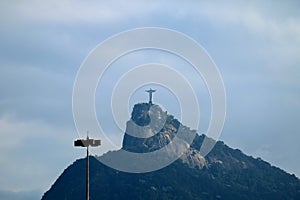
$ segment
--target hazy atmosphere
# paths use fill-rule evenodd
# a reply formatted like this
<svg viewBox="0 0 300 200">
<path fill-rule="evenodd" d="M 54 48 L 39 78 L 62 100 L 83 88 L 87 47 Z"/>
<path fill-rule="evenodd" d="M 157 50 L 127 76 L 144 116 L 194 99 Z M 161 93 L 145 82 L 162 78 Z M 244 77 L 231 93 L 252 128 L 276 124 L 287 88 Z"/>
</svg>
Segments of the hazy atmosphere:
<svg viewBox="0 0 300 200">
<path fill-rule="evenodd" d="M 220 139 L 233 148 L 238 148 L 248 155 L 259 157 L 300 178 L 300 130 L 299 126 L 300 112 L 300 26 L 299 1 L 188 1 L 184 3 L 180 1 L 73 1 L 63 0 L 61 1 L 0 1 L 0 8 L 0 132 L 0 195 L 19 195 L 12 192 L 24 192 L 31 197 L 39 198 L 53 183 L 66 167 L 77 159 L 85 156 L 83 149 L 74 149 L 73 142 L 78 136 L 73 120 L 72 109 L 72 91 L 77 72 L 90 51 L 110 36 L 129 29 L 145 27 L 161 27 L 175 30 L 187 35 L 203 46 L 216 64 L 223 79 L 227 97 L 227 110 L 225 123 Z M 187 65 L 175 56 L 151 50 L 129 55 L 116 61 L 100 83 L 96 96 L 96 109 L 99 120 L 111 114 L 108 102 L 114 84 L 124 71 L 129 70 L 132 62 L 136 65 L 152 62 L 172 65 L 189 79 L 194 86 L 202 92 L 197 93 L 203 115 L 210 113 L 209 98 L 204 83 L 183 66 Z M 156 86 L 158 90 L 154 100 L 171 113 L 180 118 L 178 106 L 174 96 L 168 94 L 167 90 Z M 123 133 L 114 128 L 113 122 L 106 118 L 105 127 L 119 149 Z M 134 93 L 129 103 L 129 111 L 135 103 L 148 101 L 148 96 L 143 91 L 148 87 L 142 87 Z M 203 116 L 198 132 L 205 133 L 209 116 Z M 101 152 L 110 150 L 102 147 Z M 101 98 L 108 101 L 102 104 Z M 116 66 L 123 66 L 122 71 Z"/>
</svg>

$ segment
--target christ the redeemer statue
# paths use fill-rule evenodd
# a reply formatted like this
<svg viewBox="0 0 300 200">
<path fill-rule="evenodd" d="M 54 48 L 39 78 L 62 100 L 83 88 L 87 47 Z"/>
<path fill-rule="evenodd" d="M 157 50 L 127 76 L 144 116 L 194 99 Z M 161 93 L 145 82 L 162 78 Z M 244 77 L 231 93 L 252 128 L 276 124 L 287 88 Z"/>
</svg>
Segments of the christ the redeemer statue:
<svg viewBox="0 0 300 200">
<path fill-rule="evenodd" d="M 147 90 L 145 91 L 149 93 L 149 104 L 152 105 L 152 93 L 156 92 L 157 91 L 150 88 L 150 90 Z"/>
</svg>

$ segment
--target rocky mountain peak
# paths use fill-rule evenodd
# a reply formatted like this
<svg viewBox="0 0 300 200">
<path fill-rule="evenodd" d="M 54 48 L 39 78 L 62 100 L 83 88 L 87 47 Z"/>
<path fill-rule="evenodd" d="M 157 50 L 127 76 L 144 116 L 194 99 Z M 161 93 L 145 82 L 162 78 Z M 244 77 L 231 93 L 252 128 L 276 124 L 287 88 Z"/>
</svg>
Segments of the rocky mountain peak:
<svg viewBox="0 0 300 200">
<path fill-rule="evenodd" d="M 196 132 L 187 127 L 183 125 L 173 116 L 164 111 L 157 105 L 146 103 L 139 103 L 134 106 L 132 112 L 131 119 L 127 122 L 126 133 L 124 134 L 123 145 L 122 149 L 132 152 L 138 153 L 142 153 L 154 151 L 158 150 L 169 144 L 177 134 L 180 126 L 182 140 L 185 136 L 192 137 L 196 135 Z M 181 158 L 182 162 L 183 162 L 194 168 L 202 168 L 207 165 L 205 158 L 201 156 L 199 151 L 192 147 L 191 148 L 188 142 L 185 143 L 189 148 L 189 150 L 182 153 L 183 154 Z"/>
<path fill-rule="evenodd" d="M 146 103 L 141 103 L 135 105 L 132 112 L 131 119 L 127 122 L 126 131 L 124 135 L 123 144 L 123 149 L 129 151 L 139 153 L 153 151 L 157 150 L 169 143 L 175 135 L 180 124 L 173 116 L 169 115 L 165 112 L 157 105 L 150 104 Z"/>
<path fill-rule="evenodd" d="M 256 159 L 251 156 L 245 155 L 242 151 L 228 147 L 224 142 L 218 141 L 210 153 L 204 157 L 199 152 L 204 139 L 213 140 L 204 135 L 199 135 L 193 130 L 183 125 L 171 115 L 164 111 L 157 105 L 150 103 L 139 103 L 134 106 L 131 118 L 127 123 L 126 131 L 124 136 L 122 149 L 107 153 L 97 158 L 91 157 L 90 172 L 91 170 L 91 199 L 188 199 L 192 200 L 201 199 L 233 199 L 254 200 L 259 199 L 266 200 L 270 199 L 279 200 L 285 199 L 289 200 L 294 199 L 299 199 L 300 193 L 300 181 L 296 176 L 291 175 L 261 159 Z M 180 158 L 169 165 L 156 171 L 150 171 L 146 173 L 129 173 L 108 167 L 98 160 L 130 163 L 127 165 L 133 167 L 137 165 L 122 157 L 124 150 L 137 153 L 154 152 L 173 142 L 178 136 L 183 140 L 182 144 L 188 147 L 182 153 Z M 53 185 L 50 190 L 45 193 L 42 200 L 65 199 L 70 199 L 75 200 L 84 199 L 85 177 L 85 159 L 81 159 L 76 161 L 66 169 Z M 186 141 L 191 135 L 194 139 L 191 144 Z M 149 157 L 159 163 L 161 158 L 155 157 Z M 170 148 L 170 152 L 178 150 Z M 147 161 L 144 166 L 150 165 Z"/>
</svg>

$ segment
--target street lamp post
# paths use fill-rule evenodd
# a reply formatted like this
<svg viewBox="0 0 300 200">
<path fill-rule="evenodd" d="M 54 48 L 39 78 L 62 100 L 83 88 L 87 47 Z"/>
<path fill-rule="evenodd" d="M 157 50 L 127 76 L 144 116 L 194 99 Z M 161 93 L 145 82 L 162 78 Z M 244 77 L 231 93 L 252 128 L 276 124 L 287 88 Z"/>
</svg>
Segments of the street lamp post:
<svg viewBox="0 0 300 200">
<path fill-rule="evenodd" d="M 100 146 L 101 144 L 101 140 L 97 140 L 91 139 L 87 136 L 87 138 L 85 139 L 79 139 L 75 141 L 74 142 L 74 146 L 79 147 L 85 147 L 87 148 L 87 152 L 86 167 L 86 200 L 89 200 L 89 146 L 93 147 Z"/>
</svg>

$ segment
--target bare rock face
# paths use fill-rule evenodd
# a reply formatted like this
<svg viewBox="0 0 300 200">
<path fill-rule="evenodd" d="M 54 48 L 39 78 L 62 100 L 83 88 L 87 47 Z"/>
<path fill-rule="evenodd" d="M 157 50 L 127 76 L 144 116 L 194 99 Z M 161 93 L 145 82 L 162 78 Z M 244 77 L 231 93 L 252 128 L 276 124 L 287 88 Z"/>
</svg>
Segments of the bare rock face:
<svg viewBox="0 0 300 200">
<path fill-rule="evenodd" d="M 208 166 L 206 161 L 204 157 L 202 156 L 201 155 L 199 151 L 195 149 L 190 148 L 188 151 L 183 154 L 180 158 L 181 161 L 186 164 L 190 167 L 193 168 L 201 169 Z"/>
<path fill-rule="evenodd" d="M 176 134 L 180 124 L 173 116 L 169 115 L 165 112 L 157 105 L 145 103 L 135 105 L 132 112 L 131 119 L 127 122 L 126 131 L 123 141 L 123 145 L 122 149 L 133 152 L 140 153 L 149 152 L 157 150 L 161 148 L 170 143 Z"/>
<path fill-rule="evenodd" d="M 136 104 L 133 109 L 131 119 L 127 123 L 126 132 L 124 136 L 123 145 L 123 149 L 127 151 L 138 153 L 152 152 L 160 149 L 164 147 L 169 144 L 169 149 L 165 156 L 172 156 L 172 154 L 182 154 L 181 158 L 182 162 L 187 164 L 191 167 L 200 169 L 206 166 L 205 158 L 201 156 L 199 151 L 190 146 L 188 141 L 184 140 L 187 138 L 195 138 L 196 132 L 191 130 L 187 127 L 183 125 L 176 119 L 172 115 L 168 115 L 166 111 L 165 113 L 158 105 L 144 103 L 140 104 Z M 180 145 L 172 145 L 172 141 L 176 135 L 181 141 Z M 178 133 L 180 129 L 180 135 Z M 156 157 L 155 159 L 160 159 Z"/>
</svg>

